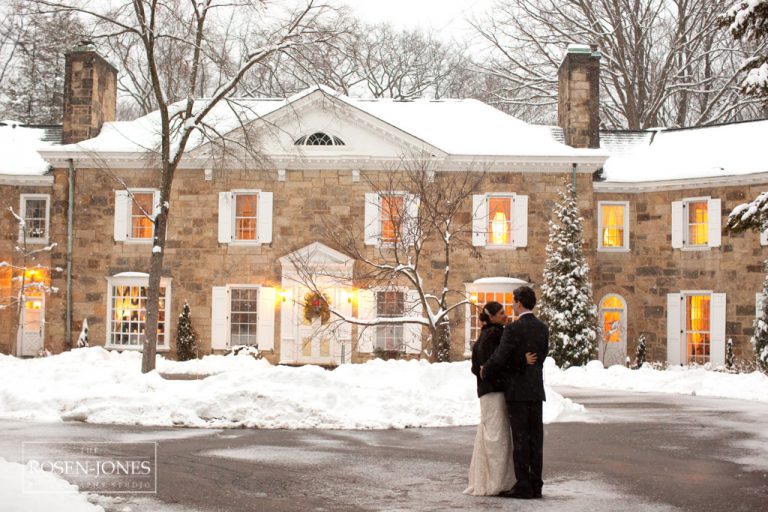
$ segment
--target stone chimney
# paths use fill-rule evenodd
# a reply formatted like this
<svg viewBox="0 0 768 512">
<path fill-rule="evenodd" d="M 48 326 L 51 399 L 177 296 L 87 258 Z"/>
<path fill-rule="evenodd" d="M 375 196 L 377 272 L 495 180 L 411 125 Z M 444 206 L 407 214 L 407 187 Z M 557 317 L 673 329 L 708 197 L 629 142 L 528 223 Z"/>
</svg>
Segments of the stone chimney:
<svg viewBox="0 0 768 512">
<path fill-rule="evenodd" d="M 114 121 L 116 117 L 117 70 L 95 51 L 93 44 L 89 41 L 82 41 L 80 45 L 66 54 L 63 125 L 62 132 L 62 144 L 76 143 L 97 136 L 105 122 Z"/>
<path fill-rule="evenodd" d="M 565 142 L 569 146 L 577 148 L 599 148 L 599 62 L 601 55 L 596 45 L 587 45 L 569 44 L 565 57 L 558 71 L 558 125 L 564 130 Z"/>
</svg>

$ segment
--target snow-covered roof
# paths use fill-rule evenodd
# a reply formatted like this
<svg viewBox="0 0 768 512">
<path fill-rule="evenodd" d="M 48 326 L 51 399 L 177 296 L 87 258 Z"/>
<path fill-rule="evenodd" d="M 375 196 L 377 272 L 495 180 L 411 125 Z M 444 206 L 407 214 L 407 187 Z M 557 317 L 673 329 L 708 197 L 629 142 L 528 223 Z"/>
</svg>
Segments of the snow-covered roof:
<svg viewBox="0 0 768 512">
<path fill-rule="evenodd" d="M 642 182 L 743 175 L 768 172 L 768 160 L 764 146 L 768 140 L 768 120 L 761 120 L 703 127 L 662 130 L 649 130 L 645 132 L 601 132 L 601 146 L 611 154 L 604 166 L 603 177 L 608 182 Z"/>
<path fill-rule="evenodd" d="M 37 176 L 45 174 L 49 168 L 49 164 L 37 153 L 40 148 L 51 146 L 56 139 L 52 140 L 50 130 L 46 128 L 25 127 L 14 121 L 2 121 L 0 125 L 0 153 L 2 157 L 0 161 L 0 175 L 31 176 Z"/>
<path fill-rule="evenodd" d="M 567 157 L 572 156 L 602 156 L 604 152 L 597 150 L 574 149 L 555 140 L 547 127 L 528 124 L 479 101 L 471 99 L 459 100 L 432 100 L 394 101 L 390 99 L 367 100 L 347 97 L 323 86 L 315 86 L 286 99 L 238 98 L 218 104 L 206 118 L 206 123 L 214 127 L 219 134 L 240 128 L 241 124 L 267 116 L 312 94 L 334 98 L 340 102 L 364 112 L 377 119 L 450 155 Z M 128 152 L 150 151 L 159 146 L 159 113 L 154 112 L 133 121 L 106 123 L 97 137 L 74 145 L 60 147 L 66 151 Z M 186 148 L 191 149 L 204 143 L 204 137 L 192 136 Z M 195 102 L 195 111 L 202 109 L 207 101 L 202 99 Z M 184 101 L 173 105 L 171 111 L 184 109 Z"/>
</svg>

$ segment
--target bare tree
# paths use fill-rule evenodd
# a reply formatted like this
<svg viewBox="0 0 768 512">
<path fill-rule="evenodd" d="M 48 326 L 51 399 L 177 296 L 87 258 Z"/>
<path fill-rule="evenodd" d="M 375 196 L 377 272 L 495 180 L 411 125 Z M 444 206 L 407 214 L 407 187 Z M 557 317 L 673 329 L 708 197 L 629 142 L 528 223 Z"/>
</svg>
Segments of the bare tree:
<svg viewBox="0 0 768 512">
<path fill-rule="evenodd" d="M 498 105 L 514 114 L 533 120 L 551 120 L 557 90 L 556 75 L 564 48 L 570 43 L 595 43 L 601 52 L 601 120 L 606 126 L 636 129 L 664 125 L 671 126 L 698 125 L 752 118 L 760 113 L 759 104 L 751 99 L 739 97 L 736 76 L 742 59 L 758 49 L 744 47 L 724 37 L 717 25 L 717 17 L 732 0 L 601 0 L 592 2 L 581 0 L 506 0 L 498 2 L 492 16 L 472 23 L 489 45 L 491 57 L 483 67 L 484 71 L 497 78 L 497 86 L 492 92 Z"/>
<path fill-rule="evenodd" d="M 464 212 L 484 177 L 484 172 L 468 169 L 458 172 L 436 170 L 436 163 L 426 155 L 402 159 L 400 167 L 366 178 L 373 192 L 366 197 L 366 207 L 378 212 L 371 224 L 355 228 L 345 225 L 330 217 L 322 220 L 325 242 L 357 260 L 355 280 L 361 290 L 414 290 L 416 298 L 414 303 L 405 308 L 403 314 L 384 318 L 366 319 L 359 314 L 353 317 L 328 303 L 330 313 L 340 321 L 355 324 L 363 328 L 391 325 L 417 324 L 427 328 L 430 335 L 421 348 L 432 361 L 450 361 L 450 314 L 470 301 L 465 292 L 451 288 L 451 257 L 460 249 L 476 255 L 471 243 L 472 218 Z M 298 259 L 292 262 L 302 285 L 322 295 L 322 279 L 341 280 L 343 276 L 336 276 L 308 261 Z"/>
<path fill-rule="evenodd" d="M 241 148 L 258 150 L 248 143 L 249 131 L 246 126 L 247 120 L 254 117 L 247 105 L 230 99 L 238 90 L 239 83 L 249 70 L 277 55 L 304 46 L 320 44 L 331 39 L 336 31 L 324 25 L 324 17 L 332 8 L 313 0 L 305 0 L 297 9 L 278 13 L 268 9 L 269 2 L 257 0 L 135 0 L 108 4 L 104 10 L 90 7 L 87 2 L 61 2 L 45 0 L 33 0 L 38 4 L 56 11 L 79 12 L 98 20 L 96 37 L 130 36 L 142 51 L 147 75 L 150 79 L 152 95 L 159 115 L 158 146 L 153 155 L 160 170 L 159 199 L 154 220 L 153 248 L 149 263 L 149 276 L 145 338 L 143 344 L 142 372 L 149 372 L 155 368 L 158 327 L 158 310 L 161 274 L 167 237 L 167 222 L 171 207 L 171 190 L 176 170 L 187 149 L 211 140 L 221 140 L 221 130 L 243 128 L 240 138 Z M 207 38 L 209 24 L 221 11 L 235 10 L 240 19 L 262 19 L 267 38 L 254 47 L 245 40 L 233 72 L 214 89 L 209 98 L 194 100 L 205 77 L 205 63 L 208 56 L 216 54 L 217 41 Z M 176 69 L 161 66 L 166 54 L 184 56 L 184 64 L 189 71 L 185 74 L 183 101 L 175 103 L 166 96 L 167 85 Z M 228 109 L 238 121 L 229 127 L 207 124 L 208 116 L 218 107 Z"/>
</svg>

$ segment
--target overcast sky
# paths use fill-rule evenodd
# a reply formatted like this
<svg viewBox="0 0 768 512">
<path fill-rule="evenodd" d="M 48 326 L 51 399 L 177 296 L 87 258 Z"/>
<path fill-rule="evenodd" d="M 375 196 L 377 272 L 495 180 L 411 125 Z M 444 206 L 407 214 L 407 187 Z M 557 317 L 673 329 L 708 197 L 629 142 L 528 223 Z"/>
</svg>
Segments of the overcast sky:
<svg viewBox="0 0 768 512">
<path fill-rule="evenodd" d="M 489 9 L 495 0 L 340 0 L 352 8 L 362 20 L 372 22 L 387 21 L 399 26 L 412 28 L 419 26 L 426 28 L 432 28 L 454 35 L 460 38 L 467 33 L 467 25 L 463 18 L 476 14 L 480 14 Z"/>
</svg>

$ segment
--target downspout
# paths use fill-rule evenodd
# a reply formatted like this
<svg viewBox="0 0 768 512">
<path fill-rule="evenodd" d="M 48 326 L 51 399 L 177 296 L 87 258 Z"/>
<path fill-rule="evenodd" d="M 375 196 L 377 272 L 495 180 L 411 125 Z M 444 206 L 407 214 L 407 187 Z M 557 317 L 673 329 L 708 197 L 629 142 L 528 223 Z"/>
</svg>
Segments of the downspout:
<svg viewBox="0 0 768 512">
<path fill-rule="evenodd" d="M 73 238 L 74 194 L 74 165 L 73 160 L 71 157 L 68 161 L 68 193 L 67 228 L 67 250 L 66 273 L 66 316 L 65 339 L 70 348 L 72 347 L 72 270 Z"/>
</svg>

